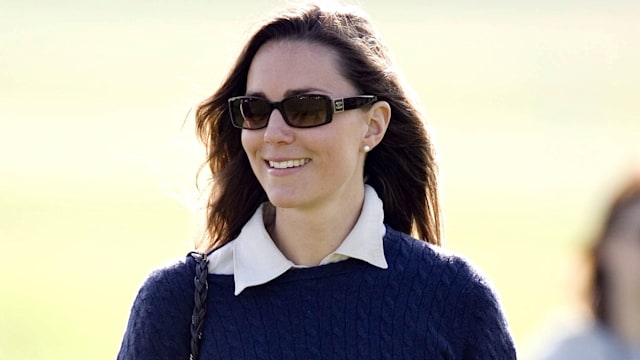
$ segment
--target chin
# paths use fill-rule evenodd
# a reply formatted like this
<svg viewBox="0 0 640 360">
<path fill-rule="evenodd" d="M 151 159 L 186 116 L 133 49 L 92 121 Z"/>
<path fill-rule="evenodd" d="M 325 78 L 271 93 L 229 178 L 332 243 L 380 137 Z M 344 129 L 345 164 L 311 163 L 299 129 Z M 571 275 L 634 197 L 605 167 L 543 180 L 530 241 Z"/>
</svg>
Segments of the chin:
<svg viewBox="0 0 640 360">
<path fill-rule="evenodd" d="M 291 189 L 287 190 L 283 189 L 282 190 L 266 192 L 270 203 L 274 206 L 278 208 L 296 208 L 301 206 L 309 200 L 307 199 L 295 194 L 297 193 Z"/>
<path fill-rule="evenodd" d="M 297 207 L 300 203 L 300 202 L 295 200 L 295 199 L 284 197 L 273 197 L 269 196 L 269 201 L 274 207 L 279 208 L 293 208 Z"/>
<path fill-rule="evenodd" d="M 278 207 L 282 207 L 284 206 L 289 207 L 291 203 L 295 203 L 295 197 L 292 191 L 288 191 L 284 189 L 278 189 L 276 190 L 273 189 L 265 191 L 269 200 L 274 206 Z"/>
</svg>

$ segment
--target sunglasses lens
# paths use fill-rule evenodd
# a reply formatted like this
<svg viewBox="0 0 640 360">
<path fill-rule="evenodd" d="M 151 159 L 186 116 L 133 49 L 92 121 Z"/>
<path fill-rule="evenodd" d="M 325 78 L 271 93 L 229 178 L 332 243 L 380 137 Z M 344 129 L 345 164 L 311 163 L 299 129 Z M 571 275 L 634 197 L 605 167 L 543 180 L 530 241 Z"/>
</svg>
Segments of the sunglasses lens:
<svg viewBox="0 0 640 360">
<path fill-rule="evenodd" d="M 331 104 L 328 97 L 312 95 L 310 96 L 304 95 L 290 98 L 283 101 L 282 106 L 285 112 L 289 125 L 296 127 L 313 127 L 327 123 L 329 119 L 328 115 Z"/>
<path fill-rule="evenodd" d="M 234 100 L 231 105 L 232 118 L 234 125 L 247 129 L 258 129 L 264 127 L 267 123 L 271 108 L 270 104 L 265 100 L 253 98 L 240 98 Z"/>
<path fill-rule="evenodd" d="M 301 95 L 285 99 L 280 104 L 276 103 L 271 103 L 264 99 L 249 97 L 240 97 L 231 99 L 229 103 L 233 125 L 240 128 L 249 129 L 260 129 L 266 127 L 273 109 L 278 107 L 284 114 L 285 120 L 289 126 L 301 128 L 313 127 L 329 123 L 331 119 L 332 100 L 328 96 L 320 95 Z"/>
</svg>

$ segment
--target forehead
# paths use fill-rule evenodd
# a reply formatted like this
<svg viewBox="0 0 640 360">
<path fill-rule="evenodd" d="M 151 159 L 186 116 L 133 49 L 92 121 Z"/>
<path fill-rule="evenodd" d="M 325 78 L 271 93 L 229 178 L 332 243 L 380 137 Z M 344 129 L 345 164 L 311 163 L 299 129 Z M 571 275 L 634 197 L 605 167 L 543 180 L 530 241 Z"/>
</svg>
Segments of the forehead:
<svg viewBox="0 0 640 360">
<path fill-rule="evenodd" d="M 272 100 L 276 100 L 288 92 L 300 89 L 312 89 L 328 95 L 345 96 L 354 94 L 355 88 L 342 74 L 342 70 L 337 52 L 329 46 L 315 42 L 300 40 L 278 40 L 268 42 L 261 47 L 256 54 L 250 66 L 247 79 L 247 93 L 258 93 L 263 94 Z"/>
</svg>

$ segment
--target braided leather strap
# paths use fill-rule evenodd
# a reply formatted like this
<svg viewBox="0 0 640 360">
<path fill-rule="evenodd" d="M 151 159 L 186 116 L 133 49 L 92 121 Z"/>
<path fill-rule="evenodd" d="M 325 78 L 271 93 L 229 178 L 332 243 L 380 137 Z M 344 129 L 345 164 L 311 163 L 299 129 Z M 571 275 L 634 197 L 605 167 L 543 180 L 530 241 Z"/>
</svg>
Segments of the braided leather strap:
<svg viewBox="0 0 640 360">
<path fill-rule="evenodd" d="M 190 254 L 196 261 L 196 272 L 194 280 L 195 286 L 194 300 L 195 300 L 190 331 L 191 335 L 191 340 L 190 345 L 191 351 L 190 356 L 190 360 L 197 360 L 199 356 L 199 348 L 206 315 L 206 301 L 208 289 L 207 277 L 208 273 L 208 261 L 206 253 L 191 252 Z"/>
</svg>

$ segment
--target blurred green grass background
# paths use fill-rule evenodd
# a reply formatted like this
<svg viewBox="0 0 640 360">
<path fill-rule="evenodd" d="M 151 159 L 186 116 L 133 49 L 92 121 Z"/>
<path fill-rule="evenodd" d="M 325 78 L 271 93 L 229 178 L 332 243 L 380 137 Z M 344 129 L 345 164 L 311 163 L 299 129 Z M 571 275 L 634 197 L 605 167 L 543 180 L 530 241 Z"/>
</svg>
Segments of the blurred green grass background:
<svg viewBox="0 0 640 360">
<path fill-rule="evenodd" d="M 0 309 L 0 359 L 114 359 L 135 293 L 148 272 L 168 260 L 186 254 L 200 230 L 195 175 L 204 152 L 196 141 L 188 111 L 217 88 L 255 21 L 282 1 L 224 2 L 193 0 L 181 2 L 65 1 L 54 4 L 30 0 L 17 2 L 0 1 Z M 487 273 L 499 292 L 519 348 L 523 348 L 555 309 L 566 302 L 571 258 L 590 236 L 617 177 L 638 153 L 640 61 L 640 5 L 630 1 L 451 1 L 443 2 L 361 1 L 381 31 L 407 79 L 422 103 L 436 137 L 440 160 L 446 246 L 467 256 Z"/>
</svg>

